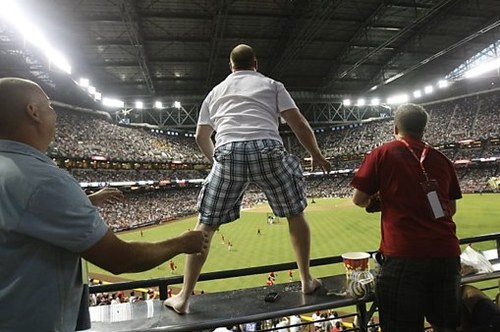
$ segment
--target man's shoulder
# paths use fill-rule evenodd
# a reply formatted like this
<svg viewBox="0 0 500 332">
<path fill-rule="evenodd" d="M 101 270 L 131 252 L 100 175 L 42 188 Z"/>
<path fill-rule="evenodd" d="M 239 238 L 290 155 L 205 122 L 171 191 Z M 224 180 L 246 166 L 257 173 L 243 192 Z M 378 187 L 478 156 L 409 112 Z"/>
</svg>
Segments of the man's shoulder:
<svg viewBox="0 0 500 332">
<path fill-rule="evenodd" d="M 376 147 L 367 153 L 370 154 L 379 154 L 388 152 L 398 148 L 399 147 L 401 147 L 398 141 L 394 140 L 381 144 L 383 145 Z"/>
</svg>

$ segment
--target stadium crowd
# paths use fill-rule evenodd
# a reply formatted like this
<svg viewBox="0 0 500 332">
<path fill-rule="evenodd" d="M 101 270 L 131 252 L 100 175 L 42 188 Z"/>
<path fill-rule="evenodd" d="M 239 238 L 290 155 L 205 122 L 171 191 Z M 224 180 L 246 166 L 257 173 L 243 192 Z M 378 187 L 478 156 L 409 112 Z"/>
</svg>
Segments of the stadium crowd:
<svg viewBox="0 0 500 332">
<path fill-rule="evenodd" d="M 83 114 L 57 109 L 58 121 L 57 133 L 54 141 L 49 147 L 48 156 L 63 156 L 69 158 L 89 158 L 102 157 L 108 159 L 130 161 L 150 161 L 157 162 L 182 161 L 193 163 L 204 161 L 204 157 L 198 150 L 193 138 L 180 135 L 165 135 L 145 129 L 127 127 L 113 124 L 96 115 Z"/>
<path fill-rule="evenodd" d="M 470 163 L 481 158 L 500 157 L 500 112 L 498 104 L 500 92 L 482 94 L 426 105 L 430 118 L 429 128 L 424 139 L 438 148 L 457 164 L 457 172 L 464 192 L 482 192 L 488 189 L 488 179 L 500 174 L 498 162 L 482 163 Z M 193 138 L 182 135 L 167 135 L 140 128 L 133 128 L 113 124 L 97 115 L 82 114 L 65 110 L 58 110 L 58 129 L 55 141 L 49 148 L 49 155 L 67 158 L 88 158 L 99 156 L 112 160 L 121 160 L 141 162 L 164 162 L 181 161 L 188 164 L 206 163 L 206 159 L 199 151 Z M 392 139 L 393 122 L 389 117 L 361 124 L 348 124 L 317 132 L 317 137 L 320 147 L 330 159 L 335 173 L 327 176 L 310 175 L 306 177 L 309 198 L 332 197 L 347 197 L 351 195 L 350 183 L 353 172 L 359 165 L 365 153 Z M 126 192 L 126 201 L 117 205 L 105 207 L 100 210 L 113 229 L 120 230 L 172 219 L 195 213 L 198 187 L 174 189 Z M 183 169 L 161 170 L 117 170 L 86 168 L 74 168 L 68 170 L 80 182 L 95 182 L 99 183 L 153 181 L 156 185 L 160 182 L 175 183 L 185 180 L 202 180 L 207 174 L 207 170 Z M 266 201 L 265 197 L 257 186 L 250 186 L 243 198 L 242 207 L 247 208 Z M 285 137 L 284 141 L 291 152 L 304 158 L 309 157 L 294 137 Z M 131 224 L 125 220 L 133 220 Z"/>
<path fill-rule="evenodd" d="M 125 201 L 120 203 L 99 208 L 101 213 L 110 226 L 116 231 L 172 220 L 196 213 L 196 200 L 199 188 L 175 188 L 135 192 L 125 192 Z M 349 185 L 352 178 L 352 173 L 324 176 L 306 176 L 307 190 L 307 195 L 312 200 L 316 198 L 336 198 L 351 197 L 352 191 Z M 457 169 L 463 193 L 484 192 L 488 190 L 488 180 L 498 173 L 498 168 L 476 168 L 465 167 Z M 266 202 L 266 197 L 258 187 L 251 185 L 243 197 L 242 208 L 248 208 Z"/>
<path fill-rule="evenodd" d="M 207 175 L 206 171 L 188 170 L 113 170 L 91 169 L 71 169 L 70 172 L 79 182 L 121 182 L 132 181 L 136 182 L 141 181 L 159 181 L 163 180 L 180 181 L 190 179 L 202 179 Z"/>
<path fill-rule="evenodd" d="M 205 158 L 199 151 L 193 138 L 182 135 L 167 135 L 140 128 L 134 128 L 113 124 L 100 117 L 58 109 L 58 128 L 56 138 L 49 148 L 49 155 L 70 158 L 90 158 L 98 156 L 113 160 L 123 160 L 160 162 L 181 161 L 188 163 L 206 162 Z M 500 93 L 491 93 L 484 95 L 478 95 L 427 105 L 425 105 L 430 115 L 430 121 L 425 140 L 431 144 L 437 146 L 447 143 L 455 143 L 470 139 L 482 140 L 486 143 L 488 139 L 500 137 L 500 119 L 498 101 Z M 392 138 L 393 121 L 388 117 L 379 120 L 360 124 L 349 124 L 335 127 L 336 130 L 327 130 L 317 133 L 318 143 L 328 157 L 333 158 L 349 155 L 362 155 Z M 291 137 L 284 142 L 291 142 L 287 148 L 293 153 L 302 157 L 308 157 L 295 138 Z"/>
<path fill-rule="evenodd" d="M 125 193 L 125 201 L 110 205 L 99 207 L 100 213 L 112 229 L 116 231 L 154 223 L 159 223 L 167 221 L 196 213 L 196 200 L 199 188 L 184 188 L 173 190 L 160 190 L 140 192 Z"/>
<path fill-rule="evenodd" d="M 482 142 L 480 149 L 472 158 L 481 157 L 478 153 L 486 153 L 485 149 L 489 144 L 489 139 L 500 137 L 500 118 L 498 105 L 499 93 L 494 93 L 482 96 L 474 96 L 432 104 L 425 106 L 430 115 L 430 119 L 424 140 L 434 146 L 438 146 L 468 140 L 477 140 Z M 317 133 L 317 139 L 322 150 L 330 157 L 361 155 L 392 139 L 393 120 L 389 118 L 384 118 L 377 121 L 366 122 L 361 125 L 343 125 L 343 129 L 331 131 L 327 130 Z M 297 141 L 291 138 L 291 144 L 288 148 L 294 153 L 302 157 L 307 157 Z M 470 157 L 470 151 L 467 145 L 458 145 L 452 152 L 456 153 L 460 148 L 462 153 Z M 450 159 L 455 160 L 453 154 Z"/>
</svg>

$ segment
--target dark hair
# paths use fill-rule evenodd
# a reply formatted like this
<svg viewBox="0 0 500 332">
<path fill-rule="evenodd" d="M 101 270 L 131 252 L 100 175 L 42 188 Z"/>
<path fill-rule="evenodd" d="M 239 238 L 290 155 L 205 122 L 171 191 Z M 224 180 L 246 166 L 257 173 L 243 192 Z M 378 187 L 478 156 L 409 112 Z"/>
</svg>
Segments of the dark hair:
<svg viewBox="0 0 500 332">
<path fill-rule="evenodd" d="M 230 54 L 230 58 L 232 65 L 234 69 L 243 70 L 250 70 L 255 68 L 256 55 L 252 47 L 244 44 L 240 44 L 233 48 Z"/>
<path fill-rule="evenodd" d="M 414 138 L 421 139 L 423 136 L 427 123 L 429 116 L 423 107 L 419 105 L 410 103 L 408 104 L 404 104 L 398 107 L 395 113 L 395 119 L 394 117 L 395 124 L 398 129 L 403 136 L 409 136 Z"/>
</svg>

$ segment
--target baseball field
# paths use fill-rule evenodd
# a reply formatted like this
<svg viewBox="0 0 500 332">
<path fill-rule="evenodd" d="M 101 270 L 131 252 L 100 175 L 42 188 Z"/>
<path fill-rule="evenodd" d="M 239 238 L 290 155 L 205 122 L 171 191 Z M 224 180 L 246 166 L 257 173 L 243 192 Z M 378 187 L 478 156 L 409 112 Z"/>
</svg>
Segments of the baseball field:
<svg viewBox="0 0 500 332">
<path fill-rule="evenodd" d="M 209 256 L 202 272 L 218 271 L 288 262 L 293 262 L 294 258 L 289 238 L 287 220 L 279 217 L 274 225 L 267 224 L 267 214 L 271 211 L 267 203 L 242 212 L 240 220 L 223 226 L 214 236 Z M 318 199 L 306 209 L 306 216 L 310 224 L 312 236 L 311 258 L 319 258 L 339 255 L 345 252 L 374 250 L 378 248 L 379 238 L 380 213 L 368 214 L 362 209 L 355 207 L 349 199 L 338 199 Z M 500 232 L 500 194 L 468 194 L 457 202 L 457 213 L 455 219 L 459 238 Z M 189 218 L 142 230 L 142 238 L 139 230 L 119 234 L 124 240 L 156 241 L 174 236 L 194 227 L 196 223 L 196 215 Z M 267 279 L 267 274 L 197 283 L 197 291 L 210 292 L 260 286 L 264 285 Z M 140 280 L 178 275 L 182 275 L 183 271 L 185 256 L 181 255 L 174 258 L 174 262 L 177 268 L 172 275 L 168 262 L 159 267 L 143 273 L 123 274 L 118 277 L 129 280 Z M 320 277 L 343 273 L 343 266 L 339 264 L 317 267 L 312 269 L 314 275 Z M 109 280 L 115 280 L 109 273 L 91 265 L 90 273 L 96 273 L 104 279 L 109 275 Z M 288 271 L 277 271 L 277 283 L 288 282 Z M 494 248 L 494 242 L 475 247 L 481 249 Z M 294 271 L 294 280 L 298 280 L 298 272 Z M 228 240 L 232 245 L 231 251 L 228 248 Z"/>
</svg>

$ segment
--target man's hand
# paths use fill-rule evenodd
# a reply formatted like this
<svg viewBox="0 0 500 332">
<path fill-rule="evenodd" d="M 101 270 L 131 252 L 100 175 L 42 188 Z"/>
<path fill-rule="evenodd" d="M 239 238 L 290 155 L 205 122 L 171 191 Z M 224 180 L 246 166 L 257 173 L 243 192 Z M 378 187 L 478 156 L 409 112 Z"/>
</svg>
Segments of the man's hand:
<svg viewBox="0 0 500 332">
<path fill-rule="evenodd" d="M 189 254 L 203 254 L 207 252 L 209 244 L 209 238 L 207 232 L 198 230 L 190 231 L 185 232 L 178 237 L 181 243 L 182 247 L 182 252 Z"/>
<path fill-rule="evenodd" d="M 106 187 L 92 194 L 88 195 L 88 197 L 94 206 L 101 207 L 107 204 L 112 204 L 118 202 L 124 201 L 124 195 L 119 189 L 115 188 Z"/>
<path fill-rule="evenodd" d="M 329 161 L 322 155 L 320 155 L 316 157 L 312 157 L 311 155 L 311 171 L 315 171 L 313 170 L 317 167 L 321 168 L 324 174 L 329 174 L 329 173 L 331 169 L 331 165 Z"/>
<path fill-rule="evenodd" d="M 381 210 L 381 202 L 379 193 L 377 193 L 371 196 L 368 204 L 365 209 L 367 213 L 380 212 Z"/>
</svg>

